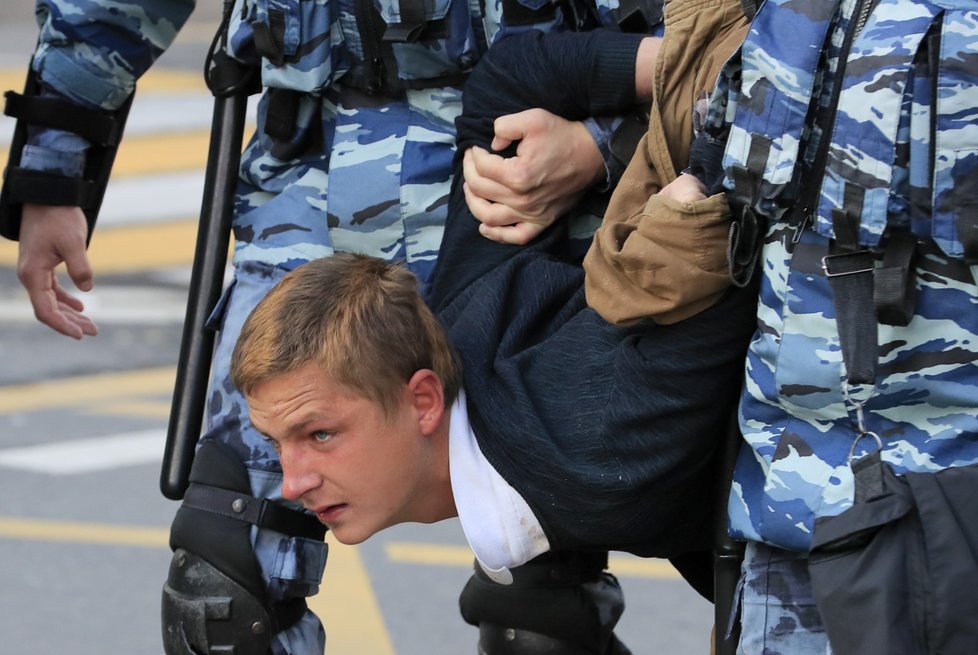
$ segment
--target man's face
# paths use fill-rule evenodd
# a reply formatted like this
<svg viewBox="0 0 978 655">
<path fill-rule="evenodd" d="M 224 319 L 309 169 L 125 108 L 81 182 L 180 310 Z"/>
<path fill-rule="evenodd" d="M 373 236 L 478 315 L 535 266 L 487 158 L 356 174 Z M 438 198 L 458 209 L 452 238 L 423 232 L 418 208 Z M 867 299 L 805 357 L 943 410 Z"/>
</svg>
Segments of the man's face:
<svg viewBox="0 0 978 655">
<path fill-rule="evenodd" d="M 340 543 L 357 544 L 384 528 L 401 522 L 420 520 L 414 507 L 423 500 L 428 446 L 421 434 L 410 394 L 406 390 L 395 415 L 386 418 L 379 405 L 329 377 L 313 362 L 257 385 L 247 397 L 252 424 L 273 442 L 280 456 L 284 477 L 282 491 L 284 498 L 300 501 L 327 525 Z"/>
</svg>

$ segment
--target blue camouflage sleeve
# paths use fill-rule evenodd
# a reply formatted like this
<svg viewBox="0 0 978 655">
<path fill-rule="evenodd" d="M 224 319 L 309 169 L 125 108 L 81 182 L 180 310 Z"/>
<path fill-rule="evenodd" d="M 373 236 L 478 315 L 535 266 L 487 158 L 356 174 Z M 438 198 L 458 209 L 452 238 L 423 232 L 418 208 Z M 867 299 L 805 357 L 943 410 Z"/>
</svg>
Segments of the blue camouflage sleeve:
<svg viewBox="0 0 978 655">
<path fill-rule="evenodd" d="M 110 110 L 116 110 L 134 90 L 136 81 L 171 43 L 195 6 L 194 0 L 38 0 L 35 11 L 40 30 L 38 46 L 32 62 L 33 68 L 45 86 L 79 104 Z"/>
</svg>

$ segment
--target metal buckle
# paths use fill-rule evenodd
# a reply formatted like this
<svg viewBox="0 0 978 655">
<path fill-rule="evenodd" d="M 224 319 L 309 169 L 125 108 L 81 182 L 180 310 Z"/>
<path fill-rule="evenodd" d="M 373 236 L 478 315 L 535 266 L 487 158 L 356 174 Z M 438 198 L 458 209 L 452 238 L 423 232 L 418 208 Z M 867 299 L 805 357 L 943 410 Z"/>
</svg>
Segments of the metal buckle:
<svg viewBox="0 0 978 655">
<path fill-rule="evenodd" d="M 861 250 L 853 252 L 830 254 L 824 255 L 821 259 L 821 267 L 826 277 L 835 277 L 872 272 L 874 269 L 874 260 L 869 250 Z M 832 265 L 833 262 L 837 262 L 834 268 Z M 863 262 L 868 259 L 868 264 Z"/>
</svg>

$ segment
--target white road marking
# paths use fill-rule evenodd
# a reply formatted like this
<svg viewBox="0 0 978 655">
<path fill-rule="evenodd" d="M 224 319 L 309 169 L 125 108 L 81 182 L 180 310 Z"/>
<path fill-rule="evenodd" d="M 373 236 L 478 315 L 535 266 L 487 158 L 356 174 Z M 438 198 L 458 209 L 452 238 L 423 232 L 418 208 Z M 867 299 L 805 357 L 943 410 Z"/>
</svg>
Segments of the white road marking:
<svg viewBox="0 0 978 655">
<path fill-rule="evenodd" d="M 115 286 L 105 285 L 80 296 L 85 305 L 85 313 L 97 323 L 133 325 L 181 324 L 185 318 L 187 298 L 186 291 L 145 286 Z M 14 295 L 0 296 L 0 324 L 26 323 L 33 324 L 36 320 L 25 291 Z"/>
<path fill-rule="evenodd" d="M 164 430 L 155 429 L 93 438 L 81 439 L 16 448 L 0 449 L 0 467 L 57 475 L 88 473 L 126 466 L 161 462 L 166 436 Z"/>
<path fill-rule="evenodd" d="M 143 224 L 199 216 L 204 182 L 204 170 L 196 170 L 176 173 L 163 173 L 114 179 L 107 186 L 99 216 L 99 227 Z"/>
</svg>

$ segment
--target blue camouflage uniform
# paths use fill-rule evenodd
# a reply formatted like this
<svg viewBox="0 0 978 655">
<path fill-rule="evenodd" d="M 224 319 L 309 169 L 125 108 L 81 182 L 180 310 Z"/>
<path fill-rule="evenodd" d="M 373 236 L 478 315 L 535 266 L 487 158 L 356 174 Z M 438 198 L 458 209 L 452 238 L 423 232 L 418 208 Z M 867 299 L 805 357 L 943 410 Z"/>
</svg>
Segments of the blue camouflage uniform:
<svg viewBox="0 0 978 655">
<path fill-rule="evenodd" d="M 765 225 L 757 271 L 762 276 L 757 329 L 747 357 L 739 424 L 745 441 L 737 462 L 729 507 L 731 534 L 748 542 L 743 603 L 744 653 L 826 653 L 826 645 L 807 581 L 806 557 L 817 517 L 839 515 L 854 502 L 850 457 L 880 446 L 882 458 L 897 471 L 934 471 L 978 462 L 978 263 L 974 199 L 978 189 L 978 9 L 971 0 L 766 0 L 741 51 L 722 76 L 711 109 L 711 125 L 728 140 L 724 156 L 725 183 L 734 206 Z M 909 268 L 908 297 L 916 297 L 907 325 L 881 320 L 876 331 L 875 374 L 860 380 L 852 359 L 844 360 L 832 284 L 821 264 L 834 245 L 848 239 L 880 260 L 901 233 L 916 239 L 916 268 Z M 869 274 L 879 279 L 886 259 Z"/>
<path fill-rule="evenodd" d="M 236 0 L 229 26 L 229 52 L 238 60 L 259 65 L 264 93 L 259 103 L 258 128 L 243 153 L 234 209 L 234 278 L 210 322 L 221 330 L 213 360 L 206 433 L 201 442 L 219 441 L 233 449 L 246 467 L 254 496 L 280 500 L 281 472 L 276 454 L 263 437 L 250 427 L 244 400 L 227 376 L 231 352 L 242 322 L 256 303 L 286 272 L 311 259 L 345 251 L 403 260 L 424 281 L 434 264 L 445 220 L 455 135 L 453 122 L 460 110 L 460 82 L 491 41 L 517 29 L 559 30 L 603 23 L 613 26 L 618 17 L 618 0 L 556 5 L 528 0 L 497 0 L 485 3 L 450 0 L 413 4 L 380 0 L 377 13 L 366 11 L 361 0 Z M 194 7 L 194 0 L 39 0 L 36 7 L 41 39 L 32 64 L 45 89 L 87 106 L 115 110 L 131 94 L 138 79 L 170 44 Z M 315 594 L 325 565 L 326 548 L 323 542 L 252 528 L 255 551 L 273 601 Z M 33 133 L 20 164 L 77 174 L 85 144 L 72 135 L 48 130 Z M 322 653 L 325 638 L 319 620 L 308 611 L 296 625 L 276 635 L 272 648 L 275 653 Z M 612 165 L 606 144 L 614 123 L 589 121 L 589 128 Z M 284 91 L 293 104 L 283 133 L 274 91 Z M 390 48 L 381 48 L 376 40 L 386 32 Z M 515 6 L 519 20 L 508 20 Z"/>
</svg>

